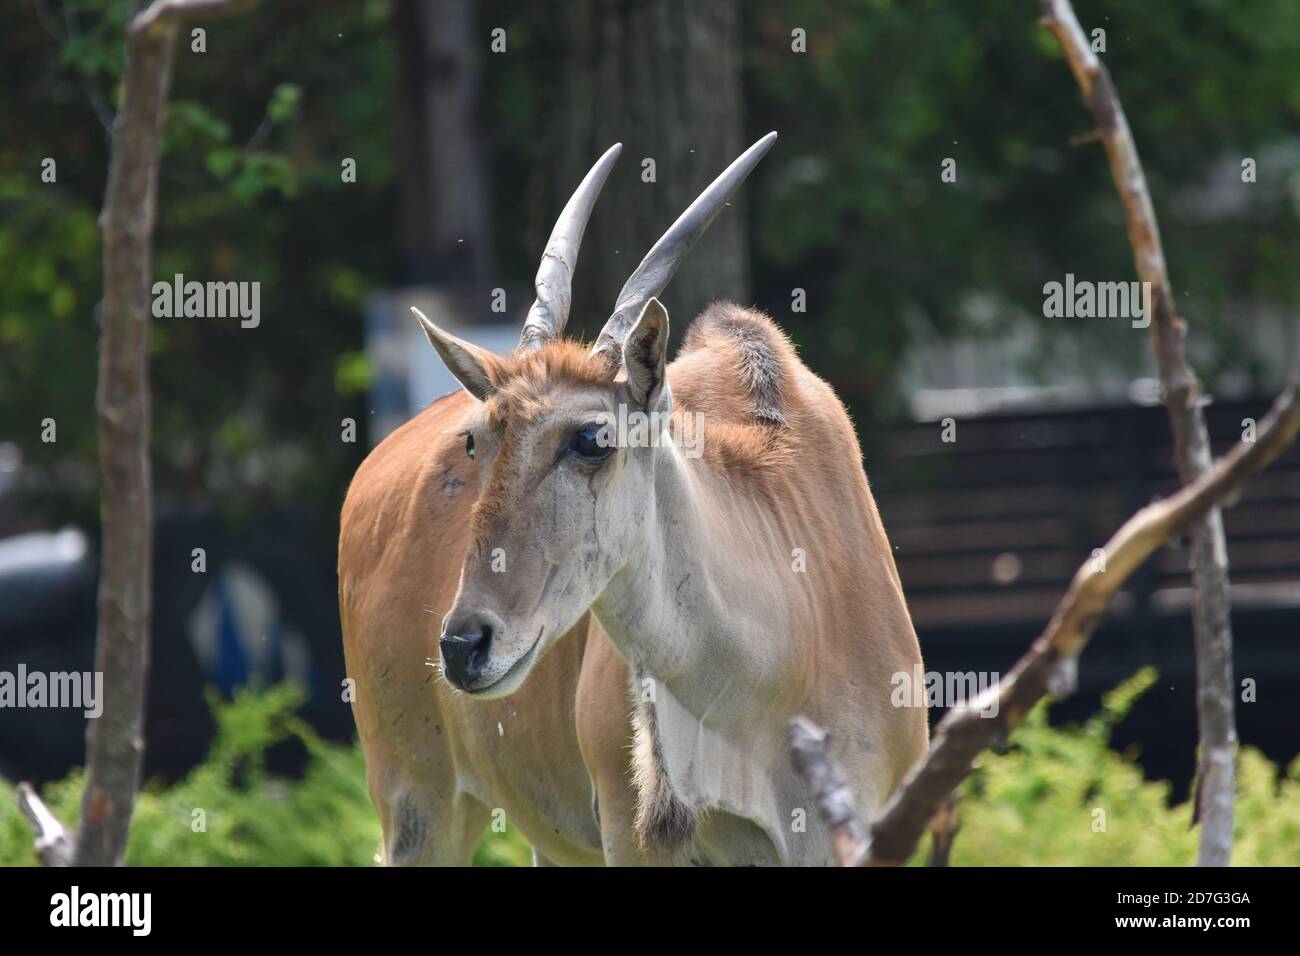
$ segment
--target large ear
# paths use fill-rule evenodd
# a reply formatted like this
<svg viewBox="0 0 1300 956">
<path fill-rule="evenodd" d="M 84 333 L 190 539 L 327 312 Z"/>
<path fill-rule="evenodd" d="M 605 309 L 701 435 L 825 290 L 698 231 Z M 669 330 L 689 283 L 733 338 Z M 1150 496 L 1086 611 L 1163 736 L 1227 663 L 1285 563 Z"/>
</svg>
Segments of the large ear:
<svg viewBox="0 0 1300 956">
<path fill-rule="evenodd" d="M 490 372 L 501 363 L 492 353 L 448 333 L 441 329 L 418 309 L 411 307 L 431 343 L 448 369 L 470 394 L 481 401 L 486 400 L 496 389 Z"/>
<path fill-rule="evenodd" d="M 665 374 L 669 327 L 668 313 L 657 299 L 652 297 L 645 305 L 637 322 L 628 333 L 623 344 L 623 364 L 626 371 L 628 386 L 634 403 L 638 408 L 648 411 L 656 410 L 661 401 L 670 399 L 666 385 Z"/>
</svg>

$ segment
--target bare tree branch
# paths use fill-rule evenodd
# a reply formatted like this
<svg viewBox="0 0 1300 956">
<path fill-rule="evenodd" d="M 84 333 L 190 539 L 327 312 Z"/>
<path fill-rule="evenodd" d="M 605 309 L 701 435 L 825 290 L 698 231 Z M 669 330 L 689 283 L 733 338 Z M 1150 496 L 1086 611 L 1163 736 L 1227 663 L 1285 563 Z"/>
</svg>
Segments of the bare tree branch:
<svg viewBox="0 0 1300 956">
<path fill-rule="evenodd" d="M 1128 235 L 1140 279 L 1152 289 L 1151 335 L 1174 440 L 1175 460 L 1182 484 L 1189 485 L 1210 469 L 1212 458 L 1197 379 L 1187 362 L 1184 349 L 1186 323 L 1176 315 L 1158 227 L 1138 152 L 1117 93 L 1106 69 L 1092 50 L 1068 0 L 1042 0 L 1043 23 L 1058 39 L 1085 101 L 1093 115 L 1126 216 Z M 1198 865 L 1228 866 L 1232 847 L 1237 736 L 1235 726 L 1228 562 L 1221 512 L 1213 507 L 1194 528 L 1191 563 L 1195 600 L 1193 621 L 1197 674 L 1197 701 L 1200 753 L 1197 812 L 1202 825 Z"/>
<path fill-rule="evenodd" d="M 837 765 L 832 760 L 828 751 L 828 732 L 806 718 L 797 715 L 789 724 L 788 733 L 794 767 L 809 785 L 813 793 L 818 813 L 830 829 L 839 866 L 855 866 L 866 843 L 866 834 L 854 810 L 853 795 Z"/>
<path fill-rule="evenodd" d="M 232 15 L 252 6 L 257 0 L 156 0 L 133 19 L 128 27 L 128 37 L 133 40 L 145 34 L 150 34 L 160 39 L 167 28 L 176 26 L 181 21 L 192 22 Z"/>
<path fill-rule="evenodd" d="M 1104 549 L 1104 563 L 1092 558 L 1079 569 L 1046 629 L 1003 681 L 963 707 L 953 709 L 940 724 L 927 755 L 910 770 L 888 804 L 870 826 L 867 839 L 855 846 L 839 847 L 840 834 L 858 833 L 862 825 L 840 796 L 830 807 L 821 797 L 827 780 L 843 780 L 822 748 L 812 767 L 819 776 L 813 777 L 807 762 L 795 764 L 818 796 L 818 807 L 837 838 L 837 857 L 857 860 L 862 865 L 898 865 L 908 858 L 947 797 L 971 771 L 977 754 L 995 741 L 1003 738 L 1041 698 L 1073 686 L 1078 657 L 1100 620 L 1108 602 L 1131 574 L 1164 542 L 1195 524 L 1220 502 L 1238 492 L 1246 479 L 1271 463 L 1300 433 L 1300 378 L 1293 378 L 1261 423 L 1255 443 L 1241 443 L 1190 486 L 1137 512 L 1116 532 Z M 816 726 L 800 728 L 800 733 L 818 740 Z"/>
<path fill-rule="evenodd" d="M 73 842 L 67 830 L 48 808 L 30 785 L 24 781 L 17 787 L 17 801 L 20 809 L 34 831 L 36 853 L 43 865 L 52 867 L 67 866 L 71 864 L 73 855 Z"/>
<path fill-rule="evenodd" d="M 927 862 L 928 867 L 948 867 L 952 848 L 961 826 L 957 811 L 960 796 L 951 792 L 941 803 L 930 825 L 931 837 L 931 847 Z"/>
</svg>

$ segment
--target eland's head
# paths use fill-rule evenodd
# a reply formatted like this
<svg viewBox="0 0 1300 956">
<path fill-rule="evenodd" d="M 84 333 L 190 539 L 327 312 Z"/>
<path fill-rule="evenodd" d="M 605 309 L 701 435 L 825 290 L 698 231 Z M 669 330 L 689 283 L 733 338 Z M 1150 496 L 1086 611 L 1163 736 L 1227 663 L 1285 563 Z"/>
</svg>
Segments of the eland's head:
<svg viewBox="0 0 1300 956">
<path fill-rule="evenodd" d="M 445 677 L 457 688 L 486 698 L 507 695 L 523 683 L 537 659 L 577 622 L 645 543 L 646 524 L 653 520 L 655 466 L 673 401 L 665 377 L 669 319 L 658 299 L 688 251 L 777 138 L 771 132 L 744 152 L 702 193 L 657 242 L 625 284 L 600 335 L 590 349 L 563 338 L 579 246 L 594 203 L 622 147 L 615 145 L 598 160 L 565 206 L 547 244 L 535 282 L 536 296 L 513 355 L 499 356 L 450 335 L 416 312 L 428 337 L 448 368 L 477 403 L 462 435 L 465 452 L 479 472 L 479 492 L 456 600 L 445 616 L 440 644 Z"/>
</svg>

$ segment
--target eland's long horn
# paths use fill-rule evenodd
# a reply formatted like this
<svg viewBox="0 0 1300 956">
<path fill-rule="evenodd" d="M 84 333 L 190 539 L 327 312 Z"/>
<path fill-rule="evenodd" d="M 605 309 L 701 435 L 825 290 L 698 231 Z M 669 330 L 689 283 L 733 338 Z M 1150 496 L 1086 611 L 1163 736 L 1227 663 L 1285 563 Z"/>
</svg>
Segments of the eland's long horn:
<svg viewBox="0 0 1300 956">
<path fill-rule="evenodd" d="M 622 144 L 615 144 L 594 164 L 568 201 L 556 222 L 543 254 L 535 280 L 536 298 L 525 320 L 520 339 L 519 348 L 534 349 L 560 336 L 568 320 L 572 297 L 572 278 L 577 262 L 581 241 L 596 201 L 613 166 L 621 153 Z"/>
<path fill-rule="evenodd" d="M 777 132 L 770 132 L 751 146 L 718 176 L 695 200 L 655 244 L 626 282 L 617 298 L 614 310 L 598 337 L 590 354 L 607 356 L 611 362 L 621 357 L 623 341 L 648 301 L 662 293 L 688 252 L 777 139 Z"/>
</svg>

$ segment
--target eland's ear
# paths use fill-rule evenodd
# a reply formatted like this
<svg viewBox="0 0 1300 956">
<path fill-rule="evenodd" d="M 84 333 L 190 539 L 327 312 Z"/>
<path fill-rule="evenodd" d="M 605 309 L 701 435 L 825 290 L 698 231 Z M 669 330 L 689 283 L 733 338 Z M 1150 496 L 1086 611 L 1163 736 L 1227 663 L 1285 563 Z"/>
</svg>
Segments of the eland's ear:
<svg viewBox="0 0 1300 956">
<path fill-rule="evenodd" d="M 481 401 L 486 400 L 496 389 L 490 371 L 500 363 L 497 357 L 490 352 L 461 339 L 441 329 L 418 309 L 411 306 L 426 335 L 448 369 L 470 394 Z"/>
<path fill-rule="evenodd" d="M 657 406 L 668 397 L 665 374 L 669 329 L 668 315 L 661 303 L 653 296 L 645 305 L 637 322 L 628 333 L 623 344 L 623 363 L 627 377 L 627 383 L 633 402 L 641 409 L 648 411 L 658 410 Z"/>
</svg>

